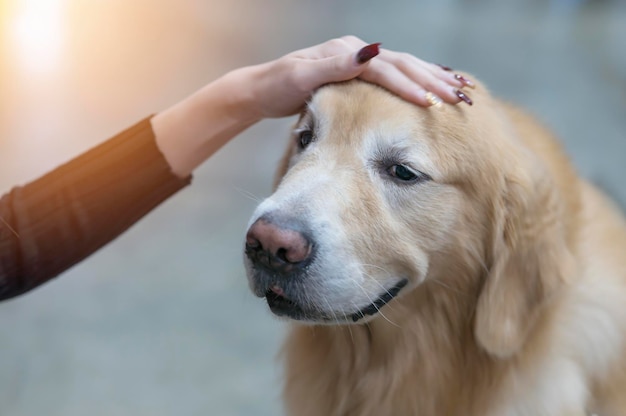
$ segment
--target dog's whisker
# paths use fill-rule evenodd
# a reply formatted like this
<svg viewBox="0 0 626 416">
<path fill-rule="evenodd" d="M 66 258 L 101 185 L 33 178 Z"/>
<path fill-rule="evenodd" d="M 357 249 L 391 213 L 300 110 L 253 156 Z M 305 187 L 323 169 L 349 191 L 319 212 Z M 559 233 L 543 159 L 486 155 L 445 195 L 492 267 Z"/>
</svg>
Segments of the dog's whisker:
<svg viewBox="0 0 626 416">
<path fill-rule="evenodd" d="M 399 328 L 402 328 L 397 324 L 393 322 L 384 315 L 381 310 L 375 303 L 374 301 L 367 292 L 357 281 L 353 279 L 354 282 L 357 287 L 362 290 L 365 295 L 370 301 L 371 303 L 377 311 L 386 321 L 395 326 Z"/>
<path fill-rule="evenodd" d="M 367 277 L 368 277 L 386 293 L 391 296 L 393 296 L 392 295 L 387 288 L 386 288 L 374 277 L 366 273 L 363 274 Z"/>
<path fill-rule="evenodd" d="M 260 198 L 255 195 L 251 192 L 244 189 L 238 187 L 234 187 L 235 190 L 245 197 L 259 204 L 262 200 L 262 198 Z"/>
<path fill-rule="evenodd" d="M 380 308 L 375 305 L 371 298 L 367 293 L 363 287 L 357 282 L 355 278 L 351 278 L 355 285 L 359 287 L 366 295 L 370 300 L 379 313 L 387 320 L 391 323 L 400 328 L 400 326 L 392 322 L 384 316 L 382 312 L 380 312 Z M 386 288 L 373 276 L 363 271 L 363 276 L 368 277 L 380 287 L 390 296 L 393 297 L 395 296 Z M 392 276 L 387 270 L 379 266 L 374 265 L 365 263 L 361 263 L 360 266 L 369 266 L 377 268 L 385 272 L 388 276 Z M 389 310 L 393 310 L 393 304 L 387 304 Z"/>
<path fill-rule="evenodd" d="M 428 280 L 428 282 L 439 285 L 457 294 L 464 296 L 468 296 L 470 295 L 469 293 L 465 293 L 459 290 L 454 288 L 449 285 L 444 283 L 439 280 L 435 279 L 430 279 L 432 280 Z"/>
<path fill-rule="evenodd" d="M 351 325 L 346 325 L 346 326 L 348 329 L 350 336 L 353 347 L 355 344 L 355 342 L 353 334 L 351 327 Z M 348 316 L 347 315 L 345 311 L 342 311 L 344 318 L 347 321 L 345 322 L 349 322 Z M 356 305 L 353 304 L 353 305 L 356 309 Z"/>
<path fill-rule="evenodd" d="M 330 312 L 333 317 L 335 321 L 339 321 L 339 320 L 335 312 L 328 301 L 327 297 L 322 294 L 320 294 L 320 296 L 326 304 L 328 307 L 328 312 Z"/>
<path fill-rule="evenodd" d="M 388 322 L 392 325 L 398 328 L 401 328 L 401 326 L 387 318 L 380 309 L 381 308 L 376 307 L 376 310 L 377 308 L 379 314 Z"/>
<path fill-rule="evenodd" d="M 366 267 L 370 267 L 378 269 L 384 272 L 389 276 L 392 274 L 386 269 L 380 266 L 374 264 L 366 263 L 362 263 L 359 265 Z"/>
<path fill-rule="evenodd" d="M 363 270 L 363 275 L 369 278 L 376 284 L 384 290 L 387 294 L 391 295 L 391 294 L 375 277 L 368 273 L 364 271 Z M 388 271 L 382 267 L 376 265 L 364 263 L 361 263 L 360 266 L 365 267 L 370 267 L 379 269 L 386 273 L 387 277 L 393 275 Z"/>
<path fill-rule="evenodd" d="M 447 289 L 460 295 L 469 296 L 469 294 L 465 293 L 446 284 L 436 279 L 433 279 L 428 281 L 437 284 Z M 385 291 L 386 293 L 391 294 L 376 278 L 364 272 L 363 274 L 367 277 L 371 278 L 371 280 Z M 363 263 L 362 266 L 377 268 L 385 272 L 389 275 L 391 275 L 387 270 L 381 267 L 376 265 Z M 389 309 L 392 309 L 393 304 L 389 305 Z"/>
<path fill-rule="evenodd" d="M 368 277 L 376 284 L 383 289 L 385 293 L 392 297 L 394 297 L 394 295 L 386 288 L 374 277 L 370 275 L 365 272 L 363 272 L 364 276 Z M 387 309 L 393 309 L 393 303 L 389 304 L 386 305 L 389 305 Z M 382 270 L 388 273 L 388 275 L 392 275 L 391 274 L 381 267 L 378 267 Z M 368 265 L 366 264 L 362 264 L 366 266 Z M 370 265 L 374 267 L 376 266 L 372 265 Z"/>
<path fill-rule="evenodd" d="M 327 312 L 331 314 L 334 320 L 338 322 L 340 321 L 336 313 L 333 309 L 330 303 L 327 298 L 320 289 L 319 285 L 312 285 L 310 289 L 310 290 L 315 292 L 315 297 L 319 297 L 320 298 L 325 302 L 328 308 Z M 323 314 L 326 314 L 326 311 L 322 310 L 319 311 Z"/>
</svg>

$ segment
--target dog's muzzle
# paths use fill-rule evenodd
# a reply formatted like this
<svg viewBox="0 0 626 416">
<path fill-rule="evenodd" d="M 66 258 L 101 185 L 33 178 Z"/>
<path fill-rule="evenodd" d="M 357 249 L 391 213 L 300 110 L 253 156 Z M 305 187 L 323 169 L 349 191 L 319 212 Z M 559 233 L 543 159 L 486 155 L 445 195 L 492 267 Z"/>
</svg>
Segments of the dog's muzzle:
<svg viewBox="0 0 626 416">
<path fill-rule="evenodd" d="M 408 279 L 400 279 L 392 286 L 385 289 L 377 296 L 373 294 L 369 297 L 370 303 L 356 310 L 338 314 L 321 307 L 311 296 L 309 287 L 312 270 L 315 270 L 316 247 L 312 235 L 302 223 L 297 220 L 282 218 L 275 215 L 265 215 L 256 220 L 248 230 L 245 243 L 245 254 L 248 260 L 248 271 L 253 291 L 257 296 L 265 298 L 271 311 L 275 314 L 297 320 L 319 322 L 356 322 L 368 316 L 377 314 L 381 308 L 393 299 L 408 283 Z M 325 306 L 332 307 L 327 300 Z M 339 306 L 338 310 L 344 310 Z"/>
</svg>

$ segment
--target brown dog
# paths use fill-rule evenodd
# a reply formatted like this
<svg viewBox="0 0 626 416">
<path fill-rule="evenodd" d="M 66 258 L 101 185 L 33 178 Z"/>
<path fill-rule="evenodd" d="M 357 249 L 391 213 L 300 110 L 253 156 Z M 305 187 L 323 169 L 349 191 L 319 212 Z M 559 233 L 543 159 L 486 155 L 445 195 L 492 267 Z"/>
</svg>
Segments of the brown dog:
<svg viewBox="0 0 626 416">
<path fill-rule="evenodd" d="M 246 264 L 250 285 L 256 296 L 265 297 L 273 313 L 296 320 L 285 346 L 286 362 L 285 400 L 288 414 L 317 416 L 348 415 L 493 416 L 626 415 L 626 223 L 610 202 L 588 183 L 577 176 L 557 142 L 531 118 L 491 97 L 481 84 L 471 93 L 477 105 L 418 108 L 375 86 L 358 81 L 324 87 L 316 93 L 297 124 L 281 172 L 282 179 L 275 193 L 261 204 L 252 216 L 246 240 Z"/>
</svg>

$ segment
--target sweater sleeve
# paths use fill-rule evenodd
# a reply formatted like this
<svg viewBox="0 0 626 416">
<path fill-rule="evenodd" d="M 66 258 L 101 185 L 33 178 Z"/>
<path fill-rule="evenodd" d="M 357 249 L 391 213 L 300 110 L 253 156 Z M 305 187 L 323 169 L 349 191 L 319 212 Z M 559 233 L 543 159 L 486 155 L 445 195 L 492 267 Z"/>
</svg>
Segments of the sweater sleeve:
<svg viewBox="0 0 626 416">
<path fill-rule="evenodd" d="M 114 239 L 166 199 L 191 182 L 191 177 L 180 179 L 172 173 L 170 167 L 157 147 L 149 118 L 148 118 L 27 185 L 14 188 L 0 199 L 0 301 L 19 295 L 51 279 L 85 258 Z"/>
</svg>

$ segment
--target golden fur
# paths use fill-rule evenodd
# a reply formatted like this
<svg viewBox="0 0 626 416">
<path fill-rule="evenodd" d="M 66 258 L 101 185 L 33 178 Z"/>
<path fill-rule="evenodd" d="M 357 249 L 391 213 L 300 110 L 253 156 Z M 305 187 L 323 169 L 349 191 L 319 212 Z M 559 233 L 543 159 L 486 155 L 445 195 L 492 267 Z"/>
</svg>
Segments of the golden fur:
<svg viewBox="0 0 626 416">
<path fill-rule="evenodd" d="M 302 287 L 316 309 L 337 317 L 337 322 L 294 323 L 283 348 L 286 367 L 284 398 L 289 416 L 443 415 L 488 416 L 626 415 L 626 225 L 619 211 L 589 183 L 578 177 L 554 137 L 523 112 L 492 97 L 482 85 L 471 91 L 475 104 L 419 109 L 379 88 L 357 80 L 320 89 L 300 119 L 280 171 L 277 191 L 256 210 L 253 220 L 271 211 L 289 212 L 311 225 L 320 251 Z M 346 314 L 398 280 L 407 277 L 409 284 L 375 315 L 351 324 Z M 389 177 L 389 165 L 402 163 L 429 175 L 431 179 L 408 184 Z M 303 150 L 297 151 L 298 134 L 304 129 L 314 131 L 314 141 Z M 254 266 L 248 264 L 251 281 L 254 286 Z"/>
</svg>

